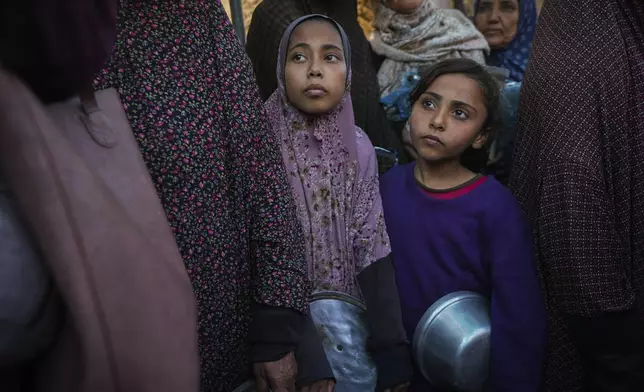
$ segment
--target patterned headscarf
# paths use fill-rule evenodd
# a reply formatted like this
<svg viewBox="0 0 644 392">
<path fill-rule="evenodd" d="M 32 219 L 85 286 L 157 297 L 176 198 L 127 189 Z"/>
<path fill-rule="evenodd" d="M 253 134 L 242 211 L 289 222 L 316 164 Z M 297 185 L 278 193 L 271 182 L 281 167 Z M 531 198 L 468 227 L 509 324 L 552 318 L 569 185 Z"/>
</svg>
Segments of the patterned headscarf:
<svg viewBox="0 0 644 392">
<path fill-rule="evenodd" d="M 518 0 L 520 11 L 519 20 L 516 34 L 511 42 L 504 48 L 500 50 L 492 50 L 487 60 L 488 65 L 500 67 L 504 68 L 510 71 L 510 75 L 509 79 L 513 81 L 521 82 L 526 69 L 536 28 L 537 20 L 537 10 L 535 0 Z M 475 15 L 478 11 L 478 7 L 480 0 L 475 1 Z"/>
<path fill-rule="evenodd" d="M 376 13 L 375 29 L 370 40 L 374 52 L 386 58 L 378 71 L 378 81 L 382 99 L 400 87 L 401 76 L 417 68 L 426 68 L 447 59 L 456 58 L 469 58 L 485 65 L 485 55 L 489 53 L 489 47 L 487 41 L 468 18 L 460 11 L 453 9 L 438 9 L 432 0 L 423 2 L 415 12 L 408 14 L 400 13 L 384 5 L 378 7 Z"/>
<path fill-rule="evenodd" d="M 311 14 L 322 14 L 332 18 L 341 25 L 351 43 L 351 62 L 353 66 L 351 93 L 355 123 L 365 131 L 374 145 L 388 149 L 397 151 L 404 162 L 406 157 L 398 134 L 393 130 L 379 101 L 379 90 L 377 80 L 375 63 L 369 43 L 357 19 L 357 0 L 263 0 L 254 11 L 248 34 L 247 52 L 252 62 L 262 98 L 266 101 L 278 86 L 275 72 L 277 65 L 279 42 L 289 24 L 299 17 Z"/>
<path fill-rule="evenodd" d="M 303 22 L 314 19 L 326 20 L 335 26 L 341 37 L 343 48 L 343 54 L 347 70 L 347 75 L 344 94 L 340 105 L 333 110 L 329 115 L 316 118 L 315 135 L 319 140 L 329 142 L 333 139 L 345 141 L 343 147 L 351 157 L 356 158 L 355 126 L 355 121 L 350 93 L 351 83 L 351 48 L 349 39 L 340 25 L 333 19 L 321 14 L 312 14 L 298 18 L 292 22 L 286 30 L 280 42 L 278 57 L 277 71 L 278 89 L 266 103 L 270 102 L 275 94 L 279 94 L 285 110 L 299 118 L 303 115 L 290 104 L 287 97 L 285 83 L 285 66 L 290 38 L 295 29 Z M 333 149 L 331 149 L 325 153 L 334 153 Z"/>
<path fill-rule="evenodd" d="M 378 191 L 377 165 L 373 148 L 367 137 L 355 124 L 350 94 L 351 76 L 351 50 L 348 38 L 339 24 L 326 16 L 315 14 L 296 19 L 286 30 L 280 43 L 277 70 L 278 88 L 265 104 L 269 119 L 281 143 L 282 154 L 296 200 L 298 217 L 302 225 L 307 247 L 307 256 L 310 276 L 316 290 L 332 290 L 358 295 L 355 277 L 363 268 L 380 258 L 387 256 L 390 251 L 382 214 L 382 206 Z M 320 19 L 330 22 L 337 29 L 341 36 L 347 69 L 346 90 L 339 105 L 325 115 L 311 116 L 301 112 L 288 101 L 285 85 L 285 66 L 290 38 L 294 30 L 302 23 L 312 19 Z"/>
</svg>

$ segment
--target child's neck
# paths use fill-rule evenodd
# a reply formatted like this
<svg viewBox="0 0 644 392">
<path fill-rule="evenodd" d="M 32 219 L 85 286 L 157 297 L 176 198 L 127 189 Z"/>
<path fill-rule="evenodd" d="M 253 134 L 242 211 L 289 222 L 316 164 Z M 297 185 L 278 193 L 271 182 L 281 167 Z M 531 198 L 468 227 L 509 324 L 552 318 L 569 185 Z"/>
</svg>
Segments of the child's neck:
<svg viewBox="0 0 644 392">
<path fill-rule="evenodd" d="M 476 174 L 462 166 L 458 160 L 434 163 L 425 161 L 421 158 L 416 161 L 414 173 L 417 180 L 426 187 L 432 189 L 441 190 L 453 188 L 459 186 L 472 179 Z"/>
</svg>

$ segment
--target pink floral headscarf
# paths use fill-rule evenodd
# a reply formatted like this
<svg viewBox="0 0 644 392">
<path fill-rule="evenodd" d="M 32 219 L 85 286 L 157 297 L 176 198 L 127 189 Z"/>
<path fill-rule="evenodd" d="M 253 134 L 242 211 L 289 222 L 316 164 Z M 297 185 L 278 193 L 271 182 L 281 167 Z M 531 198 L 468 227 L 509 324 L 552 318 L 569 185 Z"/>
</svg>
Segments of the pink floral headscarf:
<svg viewBox="0 0 644 392">
<path fill-rule="evenodd" d="M 375 152 L 368 138 L 360 128 L 355 125 L 350 94 L 351 74 L 350 67 L 350 46 L 347 36 L 337 22 L 323 15 L 308 15 L 295 20 L 286 30 L 280 44 L 277 70 L 278 88 L 266 103 L 268 117 L 281 143 L 281 150 L 297 204 L 297 211 L 306 241 L 310 277 L 316 290 L 332 290 L 360 296 L 356 283 L 356 275 L 367 266 L 390 253 L 389 240 L 385 228 L 378 182 L 378 176 Z M 301 112 L 288 101 L 285 86 L 284 70 L 290 37 L 297 26 L 310 19 L 323 19 L 334 25 L 341 35 L 347 70 L 346 90 L 340 104 L 329 113 L 318 116 L 311 116 Z"/>
</svg>

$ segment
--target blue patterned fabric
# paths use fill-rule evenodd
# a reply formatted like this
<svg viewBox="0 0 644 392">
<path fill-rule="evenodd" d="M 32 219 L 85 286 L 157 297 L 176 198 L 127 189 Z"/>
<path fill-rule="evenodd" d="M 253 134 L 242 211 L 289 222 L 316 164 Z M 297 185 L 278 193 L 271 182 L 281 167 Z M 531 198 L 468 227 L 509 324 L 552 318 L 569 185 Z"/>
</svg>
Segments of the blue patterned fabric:
<svg viewBox="0 0 644 392">
<path fill-rule="evenodd" d="M 535 0 L 518 0 L 520 9 L 519 24 L 516 35 L 510 43 L 502 50 L 493 50 L 487 58 L 488 65 L 500 67 L 510 70 L 510 75 L 509 80 L 514 81 L 521 82 L 526 69 L 536 28 L 537 20 L 537 10 Z M 475 4 L 475 15 L 478 9 L 479 0 Z"/>
<path fill-rule="evenodd" d="M 421 76 L 416 68 L 412 68 L 410 71 L 401 76 L 398 86 L 388 95 L 380 99 L 380 102 L 384 107 L 389 119 L 396 122 L 401 121 L 406 121 L 411 115 L 412 104 L 409 100 L 410 95 L 420 80 Z"/>
</svg>

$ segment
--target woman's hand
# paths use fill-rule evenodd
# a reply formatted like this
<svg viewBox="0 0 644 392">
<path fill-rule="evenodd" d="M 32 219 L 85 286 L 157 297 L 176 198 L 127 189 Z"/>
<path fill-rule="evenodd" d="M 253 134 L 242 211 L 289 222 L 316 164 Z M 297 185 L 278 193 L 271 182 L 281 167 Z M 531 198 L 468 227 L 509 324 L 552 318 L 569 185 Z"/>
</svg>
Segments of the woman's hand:
<svg viewBox="0 0 644 392">
<path fill-rule="evenodd" d="M 256 363 L 253 365 L 257 388 L 258 392 L 295 392 L 295 381 L 297 373 L 297 364 L 293 353 L 291 352 L 280 360 L 272 362 L 260 363 Z"/>
<path fill-rule="evenodd" d="M 405 392 L 408 388 L 410 384 L 408 383 L 406 383 L 392 388 L 385 391 L 386 392 Z"/>
<path fill-rule="evenodd" d="M 334 392 L 335 382 L 334 380 L 320 380 L 322 381 L 318 381 L 311 385 L 303 387 L 300 392 Z"/>
</svg>

